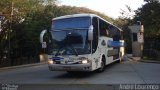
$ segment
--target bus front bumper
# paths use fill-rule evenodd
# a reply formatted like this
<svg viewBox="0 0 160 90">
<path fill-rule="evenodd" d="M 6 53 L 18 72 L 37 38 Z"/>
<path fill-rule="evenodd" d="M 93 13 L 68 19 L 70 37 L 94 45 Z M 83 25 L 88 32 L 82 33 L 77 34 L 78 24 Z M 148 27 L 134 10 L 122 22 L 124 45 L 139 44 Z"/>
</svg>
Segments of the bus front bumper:
<svg viewBox="0 0 160 90">
<path fill-rule="evenodd" d="M 49 64 L 48 66 L 50 71 L 92 71 L 91 66 L 91 64 L 69 64 L 71 65 L 63 64 Z"/>
</svg>

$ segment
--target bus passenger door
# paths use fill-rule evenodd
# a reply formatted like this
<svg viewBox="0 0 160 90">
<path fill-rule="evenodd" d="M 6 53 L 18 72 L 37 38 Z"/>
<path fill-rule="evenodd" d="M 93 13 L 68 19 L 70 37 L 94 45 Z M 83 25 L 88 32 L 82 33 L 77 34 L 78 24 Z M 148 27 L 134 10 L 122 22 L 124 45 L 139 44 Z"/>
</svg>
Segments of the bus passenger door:
<svg viewBox="0 0 160 90">
<path fill-rule="evenodd" d="M 99 37 L 98 30 L 98 18 L 94 17 L 92 19 L 93 31 L 93 35 L 92 48 L 92 61 L 93 59 L 92 64 L 93 69 L 96 69 L 100 66 L 98 65 L 100 61 L 99 62 L 100 57 L 100 53 L 98 49 L 97 51 L 98 47 L 98 41 Z"/>
</svg>

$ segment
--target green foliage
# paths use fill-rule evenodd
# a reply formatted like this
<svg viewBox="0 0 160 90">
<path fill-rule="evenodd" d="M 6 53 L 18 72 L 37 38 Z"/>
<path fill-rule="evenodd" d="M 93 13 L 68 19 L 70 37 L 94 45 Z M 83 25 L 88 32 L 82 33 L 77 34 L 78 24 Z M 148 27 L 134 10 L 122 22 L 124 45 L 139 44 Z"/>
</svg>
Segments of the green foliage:
<svg viewBox="0 0 160 90">
<path fill-rule="evenodd" d="M 145 28 L 145 37 L 151 37 L 160 36 L 160 3 L 157 1 L 149 0 L 145 0 L 149 3 L 147 3 L 144 5 L 143 6 L 143 7 L 138 9 L 136 12 L 136 18 L 135 16 L 134 21 L 141 21 Z"/>
<path fill-rule="evenodd" d="M 143 0 L 148 3 L 159 2 L 159 0 Z"/>
<path fill-rule="evenodd" d="M 160 4 L 159 0 L 143 0 L 147 3 L 146 4 L 142 6 L 142 7 L 137 10 L 136 11 L 136 16 L 133 20 L 134 22 L 139 21 L 141 21 L 144 26 L 144 50 L 143 55 L 150 58 L 147 59 L 155 58 L 153 59 L 158 59 L 159 61 L 159 56 L 160 46 L 159 48 L 160 42 Z"/>
<path fill-rule="evenodd" d="M 132 22 L 131 19 L 127 18 L 129 17 L 124 18 L 123 16 L 123 18 L 121 17 L 117 19 L 116 19 L 114 23 L 116 24 L 114 25 L 116 25 L 123 30 L 122 34 L 123 32 L 123 39 L 124 39 L 126 44 L 125 51 L 127 53 L 131 53 L 132 51 L 132 49 L 131 44 L 132 44 L 131 40 L 130 31 L 128 27 Z"/>
<path fill-rule="evenodd" d="M 39 42 L 39 35 L 40 31 L 44 28 L 47 28 L 51 19 L 51 18 L 44 16 L 47 14 L 44 12 L 46 8 L 45 5 L 49 5 L 50 4 L 46 2 L 52 2 L 52 6 L 54 4 L 55 0 L 1 0 L 0 5 L 0 16 L 6 17 L 2 20 L 2 29 L 0 32 L 0 62 L 3 61 L 4 58 L 5 56 L 8 62 L 12 62 L 11 64 L 13 65 L 13 61 L 14 59 L 18 60 L 18 58 L 25 57 L 29 57 L 34 58 L 32 57 L 37 57 L 38 54 L 40 49 L 38 48 L 40 47 Z M 10 60 L 10 61 L 8 60 L 9 58 Z"/>
</svg>

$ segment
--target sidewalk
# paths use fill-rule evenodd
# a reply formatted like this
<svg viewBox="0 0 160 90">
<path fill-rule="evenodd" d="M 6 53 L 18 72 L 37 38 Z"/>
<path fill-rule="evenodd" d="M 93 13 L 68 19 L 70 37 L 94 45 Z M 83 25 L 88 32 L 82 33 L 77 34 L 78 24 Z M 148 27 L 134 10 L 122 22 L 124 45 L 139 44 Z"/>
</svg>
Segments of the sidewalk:
<svg viewBox="0 0 160 90">
<path fill-rule="evenodd" d="M 140 62 L 151 63 L 156 63 L 160 64 L 160 61 L 152 60 L 144 60 L 140 58 L 142 57 L 133 57 L 132 54 L 126 54 L 127 58 L 131 59 L 131 60 Z"/>
<path fill-rule="evenodd" d="M 0 68 L 0 71 L 8 70 L 11 69 L 22 68 L 35 66 L 47 64 L 47 62 L 42 62 L 38 63 L 28 64 L 15 66 L 5 67 Z"/>
</svg>

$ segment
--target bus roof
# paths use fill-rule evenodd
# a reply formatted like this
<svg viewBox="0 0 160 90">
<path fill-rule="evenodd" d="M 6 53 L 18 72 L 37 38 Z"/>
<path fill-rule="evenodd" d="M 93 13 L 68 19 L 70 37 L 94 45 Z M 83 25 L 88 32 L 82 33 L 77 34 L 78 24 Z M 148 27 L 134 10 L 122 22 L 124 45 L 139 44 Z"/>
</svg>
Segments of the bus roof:
<svg viewBox="0 0 160 90">
<path fill-rule="evenodd" d="M 94 14 L 89 14 L 85 13 L 83 14 L 75 14 L 62 16 L 54 18 L 52 19 L 55 20 L 68 18 L 79 17 L 83 17 L 90 16 L 88 17 L 98 16 Z"/>
<path fill-rule="evenodd" d="M 120 32 L 121 31 L 123 30 L 121 29 L 109 22 L 97 15 L 93 14 L 84 13 L 82 14 L 78 14 L 66 15 L 54 18 L 52 20 L 64 19 L 67 18 L 80 17 L 87 17 L 85 16 L 92 17 L 97 17 L 110 24 L 117 28 Z"/>
</svg>

